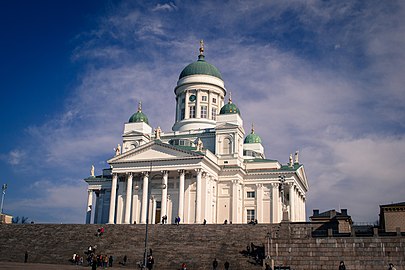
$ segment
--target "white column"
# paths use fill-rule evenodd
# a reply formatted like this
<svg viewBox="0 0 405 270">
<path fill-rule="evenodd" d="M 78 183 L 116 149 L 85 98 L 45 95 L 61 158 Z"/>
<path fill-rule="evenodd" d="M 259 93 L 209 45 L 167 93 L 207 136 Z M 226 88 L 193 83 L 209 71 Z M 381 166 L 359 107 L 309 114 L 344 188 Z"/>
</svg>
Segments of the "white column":
<svg viewBox="0 0 405 270">
<path fill-rule="evenodd" d="M 156 210 L 157 206 L 156 199 L 153 195 L 152 197 L 152 201 L 151 199 L 152 208 L 151 206 L 152 211 L 151 215 L 150 224 L 155 224 L 156 222 Z"/>
<path fill-rule="evenodd" d="M 142 204 L 141 219 L 141 223 L 144 224 L 146 223 L 146 218 L 148 203 L 148 176 L 149 176 L 148 172 L 145 172 L 144 175 L 143 179 L 142 196 Z"/>
<path fill-rule="evenodd" d="M 200 109 L 200 91 L 201 90 L 197 89 L 196 94 L 196 101 L 195 114 L 196 118 L 201 118 Z"/>
<path fill-rule="evenodd" d="M 196 223 L 201 223 L 201 205 L 202 201 L 201 197 L 202 193 L 202 181 L 201 179 L 202 173 L 201 169 L 196 169 L 197 174 L 196 179 Z"/>
<path fill-rule="evenodd" d="M 179 198 L 178 215 L 183 222 L 184 219 L 184 189 L 185 175 L 185 171 L 183 170 L 179 170 Z"/>
<path fill-rule="evenodd" d="M 127 179 L 127 185 L 126 196 L 125 213 L 124 222 L 125 224 L 129 224 L 130 222 L 131 206 L 132 192 L 133 174 L 131 173 L 129 173 Z"/>
<path fill-rule="evenodd" d="M 256 217 L 259 223 L 262 223 L 263 221 L 263 185 L 261 184 L 256 184 L 256 203 L 257 215 Z"/>
<path fill-rule="evenodd" d="M 138 205 L 139 205 L 138 198 L 138 190 L 136 186 L 135 188 L 135 192 L 133 193 L 132 200 L 132 214 L 131 223 L 137 223 L 140 221 L 138 220 L 139 216 Z"/>
<path fill-rule="evenodd" d="M 86 224 L 90 224 L 91 222 L 92 207 L 93 195 L 93 190 L 88 189 L 88 196 L 87 205 L 86 220 Z"/>
<path fill-rule="evenodd" d="M 167 200 L 168 182 L 168 171 L 163 171 L 162 188 L 162 193 L 161 210 L 161 217 L 167 215 Z"/>
<path fill-rule="evenodd" d="M 115 216 L 115 208 L 116 198 L 117 180 L 118 176 L 115 172 L 112 177 L 111 196 L 110 200 L 109 217 L 109 224 L 114 224 Z"/>
<path fill-rule="evenodd" d="M 280 202 L 279 189 L 279 183 L 273 183 L 272 186 L 272 201 L 271 206 L 272 211 L 271 215 L 272 219 L 272 223 L 279 223 L 280 221 L 279 217 L 280 215 L 279 200 Z"/>
<path fill-rule="evenodd" d="M 289 195 L 290 203 L 289 201 L 290 209 L 290 221 L 293 222 L 295 221 L 295 187 L 293 183 L 290 183 L 289 186 Z"/>
<path fill-rule="evenodd" d="M 239 181 L 237 180 L 232 180 L 232 218 L 231 216 L 232 220 L 230 220 L 234 223 L 238 223 L 239 222 L 237 213 L 238 211 L 238 185 Z"/>
</svg>

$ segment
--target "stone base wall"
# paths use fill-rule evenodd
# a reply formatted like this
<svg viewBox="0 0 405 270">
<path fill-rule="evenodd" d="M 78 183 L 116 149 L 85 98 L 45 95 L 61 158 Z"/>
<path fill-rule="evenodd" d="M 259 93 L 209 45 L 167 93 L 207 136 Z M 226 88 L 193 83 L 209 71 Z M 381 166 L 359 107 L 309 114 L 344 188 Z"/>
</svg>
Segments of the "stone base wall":
<svg viewBox="0 0 405 270">
<path fill-rule="evenodd" d="M 393 263 L 400 269 L 405 265 L 405 237 L 400 234 L 395 236 L 345 237 L 313 237 L 312 232 L 318 228 L 320 224 L 302 223 L 282 223 L 267 225 L 262 224 L 254 225 L 242 225 L 238 224 L 226 225 L 149 225 L 149 247 L 152 248 L 155 259 L 155 269 L 163 270 L 170 269 L 179 269 L 182 262 L 186 263 L 189 269 L 210 269 L 214 258 L 218 259 L 221 270 L 225 261 L 229 261 L 232 269 L 262 269 L 262 267 L 254 264 L 253 258 L 246 255 L 246 247 L 252 243 L 256 246 L 264 248 L 264 253 L 274 260 L 276 265 L 289 266 L 293 269 L 301 270 L 337 269 L 340 261 L 344 261 L 348 269 L 361 269 L 374 270 L 387 269 L 389 261 Z M 128 256 L 129 264 L 134 267 L 136 262 L 142 260 L 144 251 L 145 225 L 105 225 L 105 234 L 101 237 L 94 236 L 99 225 L 61 225 L 39 224 L 0 224 L 0 261 L 23 262 L 25 250 L 29 252 L 29 262 L 67 264 L 73 253 L 83 254 L 87 249 L 89 245 L 97 245 L 97 253 L 113 255 L 117 264 L 124 255 Z"/>
</svg>

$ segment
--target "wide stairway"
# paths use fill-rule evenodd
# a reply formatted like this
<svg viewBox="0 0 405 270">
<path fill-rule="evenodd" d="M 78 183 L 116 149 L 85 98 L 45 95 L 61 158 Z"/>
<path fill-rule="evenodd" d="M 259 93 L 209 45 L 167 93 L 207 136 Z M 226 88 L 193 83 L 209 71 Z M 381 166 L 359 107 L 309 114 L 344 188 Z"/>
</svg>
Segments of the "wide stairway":
<svg viewBox="0 0 405 270">
<path fill-rule="evenodd" d="M 113 255 L 115 265 L 121 260 L 125 254 L 128 258 L 128 266 L 136 269 L 136 262 L 141 261 L 144 253 L 145 233 L 145 225 L 104 225 L 105 231 L 104 235 L 100 237 L 95 236 L 99 225 L 70 225 L 32 224 L 0 224 L 0 261 L 8 261 L 23 262 L 25 250 L 29 253 L 29 262 L 67 264 L 75 252 L 83 256 L 89 245 L 97 245 L 96 254 Z M 181 263 L 185 262 L 189 269 L 211 269 L 213 259 L 217 258 L 219 265 L 222 270 L 224 262 L 228 261 L 232 269 L 261 269 L 261 267 L 254 264 L 253 258 L 246 255 L 246 247 L 252 243 L 257 246 L 266 245 L 267 241 L 266 235 L 269 230 L 278 226 L 264 225 L 178 225 L 164 224 L 166 225 L 149 225 L 148 242 L 148 250 L 152 249 L 155 260 L 154 269 L 164 270 L 169 269 L 180 269 Z"/>
</svg>

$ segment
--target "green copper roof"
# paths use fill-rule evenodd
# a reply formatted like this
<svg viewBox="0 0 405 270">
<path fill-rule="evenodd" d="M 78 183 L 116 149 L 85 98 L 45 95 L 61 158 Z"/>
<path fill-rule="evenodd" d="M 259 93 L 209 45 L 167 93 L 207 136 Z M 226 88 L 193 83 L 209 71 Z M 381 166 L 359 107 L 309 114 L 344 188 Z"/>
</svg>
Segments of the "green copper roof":
<svg viewBox="0 0 405 270">
<path fill-rule="evenodd" d="M 235 104 L 233 104 L 231 99 L 230 97 L 228 103 L 221 108 L 220 113 L 221 114 L 236 114 L 236 113 L 240 115 L 240 111 Z"/>
<path fill-rule="evenodd" d="M 253 126 L 252 129 L 251 134 L 247 135 L 244 141 L 245 144 L 254 143 L 261 143 L 261 139 L 259 135 L 255 134 L 254 131 Z"/>
<path fill-rule="evenodd" d="M 129 123 L 140 122 L 146 122 L 144 123 L 149 124 L 147 116 L 143 113 L 142 112 L 141 106 L 141 102 L 139 102 L 138 111 L 131 116 L 129 120 Z"/>
<path fill-rule="evenodd" d="M 179 77 L 179 81 L 182 78 L 187 76 L 200 74 L 205 75 L 210 75 L 218 78 L 222 80 L 222 77 L 220 71 L 214 66 L 210 64 L 204 60 L 204 55 L 200 54 L 198 58 L 198 61 L 192 63 L 186 66 L 181 73 Z"/>
</svg>

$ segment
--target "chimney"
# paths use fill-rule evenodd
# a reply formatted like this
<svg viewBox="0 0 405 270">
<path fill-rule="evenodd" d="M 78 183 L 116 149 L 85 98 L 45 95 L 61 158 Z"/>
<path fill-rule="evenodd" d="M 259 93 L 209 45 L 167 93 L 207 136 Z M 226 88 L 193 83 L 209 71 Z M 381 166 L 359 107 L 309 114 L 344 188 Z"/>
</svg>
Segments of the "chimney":
<svg viewBox="0 0 405 270">
<path fill-rule="evenodd" d="M 347 209 L 341 209 L 341 213 L 343 216 L 347 216 L 348 214 L 347 213 Z"/>
<path fill-rule="evenodd" d="M 319 214 L 319 209 L 313 209 L 313 216 L 318 216 Z"/>
</svg>

